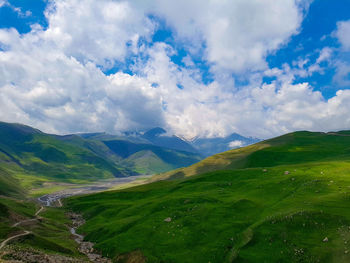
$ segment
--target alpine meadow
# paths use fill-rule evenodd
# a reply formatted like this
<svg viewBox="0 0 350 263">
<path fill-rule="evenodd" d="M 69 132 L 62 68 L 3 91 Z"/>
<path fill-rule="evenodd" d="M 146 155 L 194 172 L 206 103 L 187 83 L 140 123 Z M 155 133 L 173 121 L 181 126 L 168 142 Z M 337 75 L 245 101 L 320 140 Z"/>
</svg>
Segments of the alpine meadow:
<svg viewBox="0 0 350 263">
<path fill-rule="evenodd" d="M 350 2 L 346 0 L 203 0 L 134 0 L 0 0 L 0 262 L 9 263 L 339 263 L 350 263 Z"/>
</svg>

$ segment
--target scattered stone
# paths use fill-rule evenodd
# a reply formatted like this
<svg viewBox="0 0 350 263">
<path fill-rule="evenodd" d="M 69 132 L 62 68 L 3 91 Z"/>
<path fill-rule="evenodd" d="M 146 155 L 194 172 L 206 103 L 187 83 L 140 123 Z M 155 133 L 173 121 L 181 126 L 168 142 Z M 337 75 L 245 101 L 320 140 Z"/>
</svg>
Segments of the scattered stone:
<svg viewBox="0 0 350 263">
<path fill-rule="evenodd" d="M 6 246 L 6 250 L 1 252 L 0 258 L 0 262 L 17 263 L 25 262 L 28 263 L 49 263 L 47 262 L 54 263 L 87 263 L 87 260 L 56 254 L 44 254 L 44 252 L 31 248 L 22 248 L 24 247 L 19 248 L 13 245 Z M 98 262 L 100 261 L 95 261 Z"/>
<path fill-rule="evenodd" d="M 344 252 L 345 254 L 349 254 L 347 253 L 350 251 L 346 250 Z"/>
<path fill-rule="evenodd" d="M 267 169 L 263 169 L 263 172 L 267 172 Z"/>
<path fill-rule="evenodd" d="M 172 221 L 171 217 L 169 217 L 163 220 L 166 222 L 171 222 Z"/>
<path fill-rule="evenodd" d="M 71 234 L 75 237 L 75 241 L 79 244 L 79 248 L 78 249 L 81 253 L 86 255 L 89 259 L 90 261 L 100 263 L 110 263 L 113 262 L 109 259 L 101 256 L 100 254 L 94 253 L 94 248 L 93 250 L 94 243 L 85 241 L 83 241 L 85 237 L 76 233 L 76 229 L 83 225 L 85 221 L 80 214 L 72 213 L 68 213 L 68 217 L 72 220 L 73 227 L 69 230 L 71 230 Z M 61 261 L 56 261 L 59 262 Z"/>
<path fill-rule="evenodd" d="M 328 242 L 328 240 L 329 242 L 328 237 L 325 237 L 323 240 L 323 242 Z"/>
<path fill-rule="evenodd" d="M 292 181 L 296 180 L 294 179 L 296 178 L 291 178 Z"/>
</svg>

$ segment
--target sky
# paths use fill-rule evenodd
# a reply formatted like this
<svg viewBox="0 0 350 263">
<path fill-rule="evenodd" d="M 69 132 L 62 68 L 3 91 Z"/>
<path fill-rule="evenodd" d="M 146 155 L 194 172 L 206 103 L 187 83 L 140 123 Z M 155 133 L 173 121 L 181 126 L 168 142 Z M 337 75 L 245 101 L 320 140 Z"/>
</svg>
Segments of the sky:
<svg viewBox="0 0 350 263">
<path fill-rule="evenodd" d="M 168 132 L 190 140 L 197 137 L 222 137 L 233 133 L 265 139 L 298 130 L 323 131 L 350 130 L 350 0 L 176 0 L 134 0 L 130 1 L 112 0 L 0 0 L 0 121 L 24 123 L 51 133 L 63 134 L 81 132 L 105 132 L 116 134 L 125 131 L 142 131 L 155 127 L 164 127 Z"/>
</svg>

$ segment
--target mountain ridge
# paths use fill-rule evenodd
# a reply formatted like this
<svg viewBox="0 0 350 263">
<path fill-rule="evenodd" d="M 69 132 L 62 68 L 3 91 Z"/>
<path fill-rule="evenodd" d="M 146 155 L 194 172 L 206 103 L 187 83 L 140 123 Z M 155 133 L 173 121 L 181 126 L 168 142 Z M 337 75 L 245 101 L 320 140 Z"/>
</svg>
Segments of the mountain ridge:
<svg viewBox="0 0 350 263">
<path fill-rule="evenodd" d="M 37 129 L 25 125 L 0 122 L 0 164 L 5 173 L 10 175 L 28 188 L 42 185 L 45 181 L 73 183 L 78 183 L 111 178 L 142 174 L 146 171 L 152 174 L 159 173 L 194 163 L 202 159 L 198 154 L 180 151 L 158 146 L 148 143 L 143 139 L 126 140 L 117 136 L 112 136 L 99 133 L 88 135 L 86 139 L 80 134 L 58 135 L 44 133 Z M 127 159 L 128 156 L 121 154 L 129 147 L 133 147 L 137 150 L 131 153 L 133 154 L 142 150 L 148 150 L 154 153 L 152 165 L 147 164 L 142 158 L 149 158 L 149 155 L 138 155 L 131 161 Z M 10 188 L 16 184 L 9 181 L 11 179 L 7 179 L 2 183 Z M 109 147 L 112 142 L 119 144 L 119 149 Z M 13 193 L 21 192 L 14 189 Z M 144 170 L 142 164 L 146 165 Z M 95 139 L 96 135 L 99 139 Z M 137 164 L 137 167 L 132 166 Z"/>
</svg>

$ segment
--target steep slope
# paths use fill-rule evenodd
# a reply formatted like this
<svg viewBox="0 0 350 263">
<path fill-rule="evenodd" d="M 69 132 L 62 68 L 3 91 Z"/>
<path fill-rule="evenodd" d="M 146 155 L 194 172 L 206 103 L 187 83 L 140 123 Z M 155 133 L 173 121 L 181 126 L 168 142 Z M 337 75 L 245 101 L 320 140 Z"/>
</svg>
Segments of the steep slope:
<svg viewBox="0 0 350 263">
<path fill-rule="evenodd" d="M 70 238 L 71 235 L 67 228 L 71 221 L 66 216 L 64 210 L 56 208 L 40 208 L 36 203 L 27 201 L 19 201 L 12 198 L 0 197 L 0 243 L 5 242 L 15 236 L 23 236 L 15 239 L 7 244 L 11 246 L 5 246 L 0 249 L 0 262 L 88 262 L 78 251 L 76 242 Z"/>
<path fill-rule="evenodd" d="M 173 171 L 156 177 L 156 179 L 165 178 L 176 178 L 189 176 L 217 170 L 228 170 L 240 168 L 269 167 L 279 165 L 294 164 L 317 161 L 338 160 L 350 157 L 350 136 L 346 136 L 346 132 L 321 133 L 302 131 L 288 134 L 275 138 L 261 142 L 245 147 L 229 151 L 209 157 L 189 167 Z"/>
<path fill-rule="evenodd" d="M 132 258 L 136 253 L 142 262 L 171 262 L 345 262 L 350 262 L 350 136 L 345 132 L 328 134 L 320 133 L 299 132 L 283 136 L 241 149 L 232 151 L 214 156 L 191 168 L 191 172 L 198 170 L 200 175 L 185 178 L 185 168 L 181 179 L 160 181 L 128 189 L 72 198 L 67 201 L 67 205 L 74 210 L 82 213 L 87 221 L 80 231 L 87 233 L 87 239 L 95 242 L 98 249 L 118 262 Z M 212 170 L 203 174 L 204 170 Z"/>
<path fill-rule="evenodd" d="M 20 182 L 4 169 L 0 168 L 0 196 L 7 196 L 19 198 L 23 198 L 25 194 L 25 190 L 20 186 Z"/>
<path fill-rule="evenodd" d="M 87 147 L 89 142 L 81 142 L 79 137 L 71 137 L 51 135 L 43 133 L 30 127 L 18 124 L 0 123 L 0 170 L 2 174 L 1 179 L 3 183 L 0 189 L 3 194 L 13 192 L 19 193 L 22 192 L 17 180 L 19 180 L 21 186 L 25 188 L 31 188 L 40 186 L 44 182 L 48 181 L 69 182 L 74 183 L 100 179 L 111 178 L 118 176 L 126 176 L 134 173 L 118 165 L 114 160 L 95 152 Z M 99 147 L 89 147 L 96 149 Z"/>
</svg>

